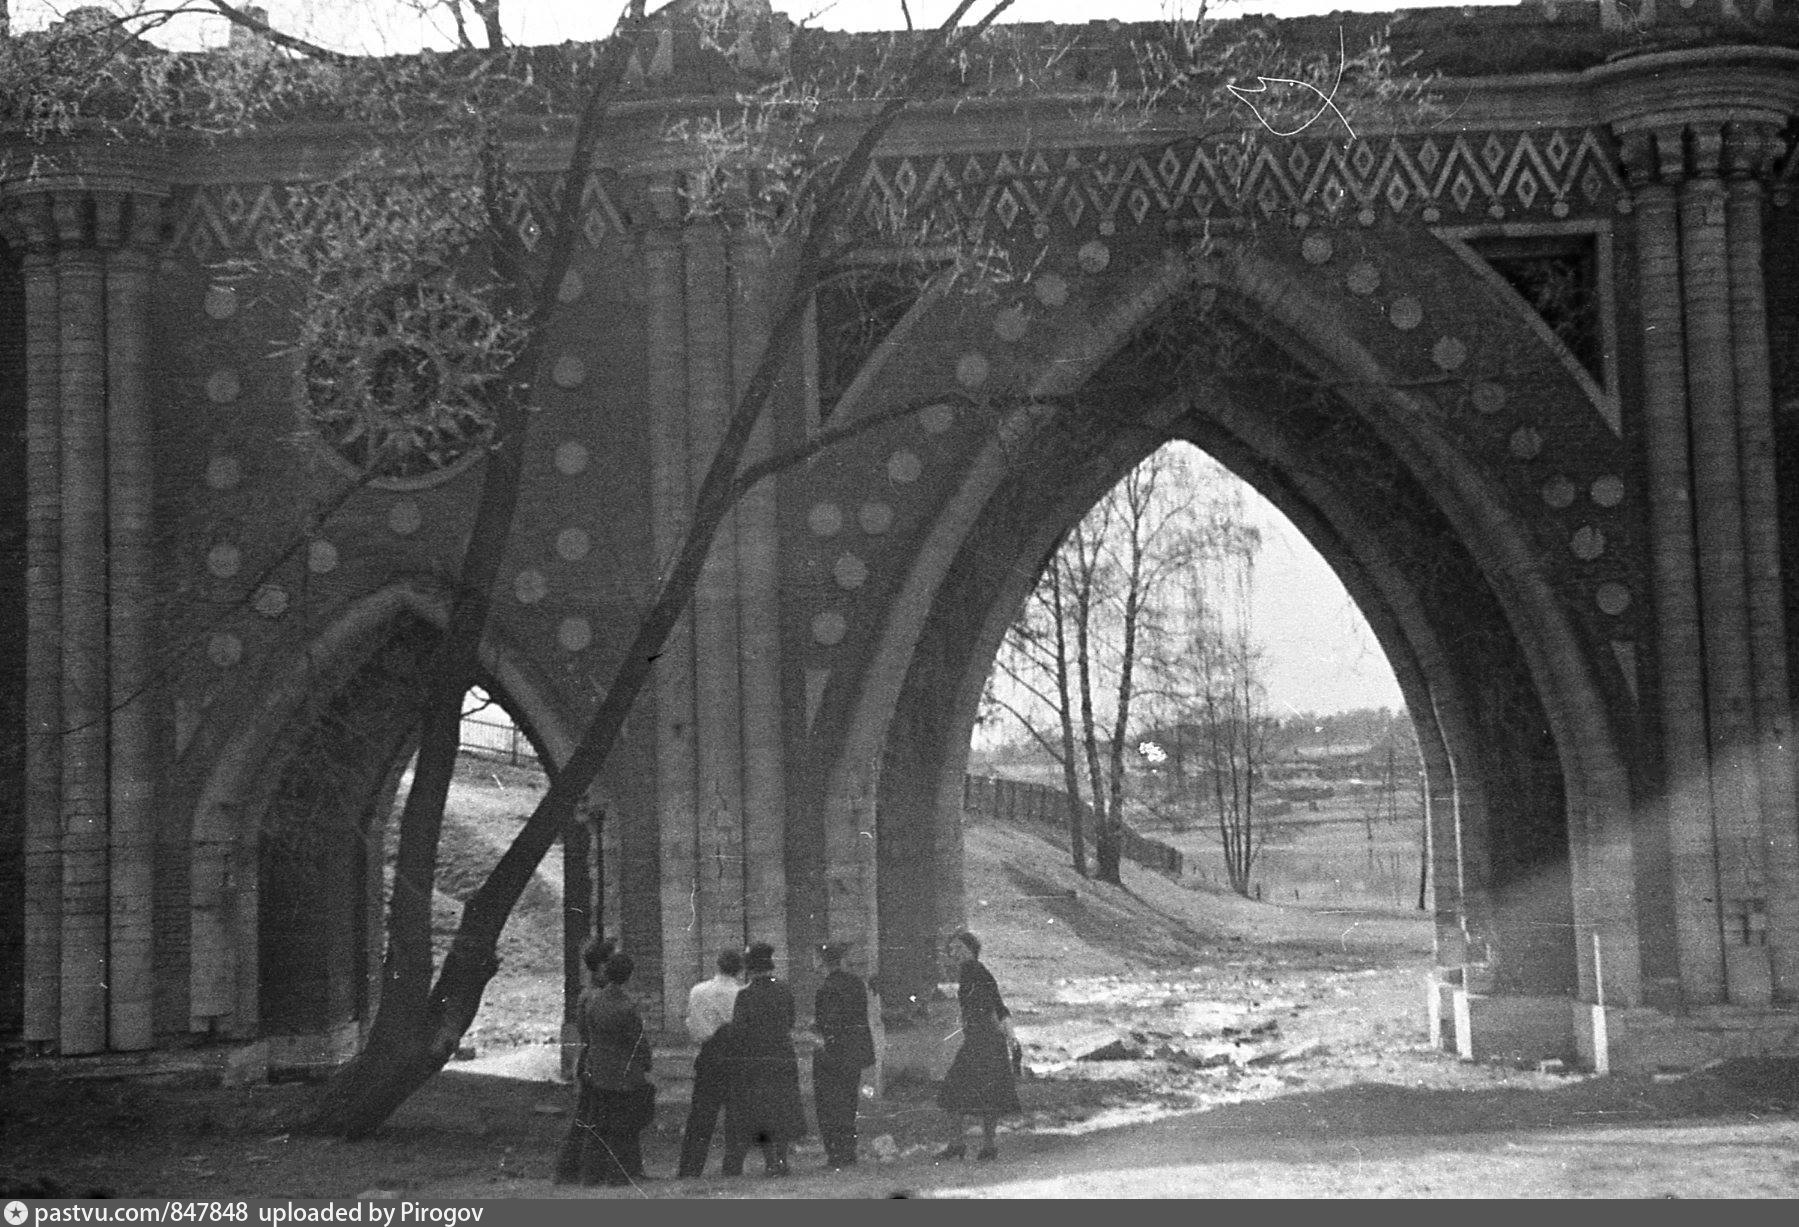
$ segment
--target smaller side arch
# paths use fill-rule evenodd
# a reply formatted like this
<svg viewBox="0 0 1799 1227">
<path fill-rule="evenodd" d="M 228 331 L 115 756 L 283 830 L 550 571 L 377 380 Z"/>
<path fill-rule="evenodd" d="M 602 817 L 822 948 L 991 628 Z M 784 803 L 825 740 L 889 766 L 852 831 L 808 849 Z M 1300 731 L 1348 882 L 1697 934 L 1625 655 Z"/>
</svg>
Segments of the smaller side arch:
<svg viewBox="0 0 1799 1227">
<path fill-rule="evenodd" d="M 281 760 L 283 738 L 310 697 L 339 687 L 372 652 L 384 632 L 406 614 L 440 629 L 448 622 L 448 602 L 442 595 L 395 583 L 351 601 L 334 620 L 267 676 L 253 712 L 213 753 L 192 813 L 189 859 L 189 1029 L 241 1037 L 254 1036 L 259 1026 L 257 963 L 259 944 L 256 891 L 259 849 L 254 818 L 268 802 L 275 780 L 269 764 Z M 573 746 L 573 731 L 565 714 L 521 664 L 519 655 L 491 637 L 482 644 L 481 665 L 528 725 L 553 764 L 563 762 Z"/>
</svg>

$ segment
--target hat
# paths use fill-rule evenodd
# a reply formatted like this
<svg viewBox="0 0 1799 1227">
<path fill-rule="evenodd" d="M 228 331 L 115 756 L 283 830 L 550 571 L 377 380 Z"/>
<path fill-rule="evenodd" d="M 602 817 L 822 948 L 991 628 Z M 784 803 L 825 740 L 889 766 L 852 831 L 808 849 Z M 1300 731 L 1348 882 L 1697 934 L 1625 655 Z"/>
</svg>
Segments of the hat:
<svg viewBox="0 0 1799 1227">
<path fill-rule="evenodd" d="M 603 974 L 606 981 L 615 985 L 622 985 L 629 981 L 634 971 L 634 961 L 630 955 L 622 952 L 613 954 L 605 961 Z"/>
<path fill-rule="evenodd" d="M 746 970 L 753 973 L 774 970 L 774 947 L 766 942 L 758 942 L 750 945 L 745 951 L 744 964 Z"/>
</svg>

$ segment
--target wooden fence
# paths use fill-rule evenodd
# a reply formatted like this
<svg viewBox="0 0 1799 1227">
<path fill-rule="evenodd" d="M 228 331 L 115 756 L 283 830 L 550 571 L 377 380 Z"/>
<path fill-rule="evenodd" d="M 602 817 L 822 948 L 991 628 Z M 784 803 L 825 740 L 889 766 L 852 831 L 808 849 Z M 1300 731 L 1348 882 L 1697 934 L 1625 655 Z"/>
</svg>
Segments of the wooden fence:
<svg viewBox="0 0 1799 1227">
<path fill-rule="evenodd" d="M 463 753 L 506 762 L 514 766 L 538 766 L 536 751 L 528 738 L 502 712 L 486 717 L 463 715 L 461 722 L 459 751 Z"/>
<path fill-rule="evenodd" d="M 966 812 L 1052 827 L 1065 834 L 1067 826 L 1067 793 L 1050 786 L 1003 778 L 970 776 L 964 780 L 964 808 Z M 1178 879 L 1183 874 L 1183 855 L 1177 848 L 1142 835 L 1125 824 L 1121 844 L 1121 856 L 1145 867 Z M 1083 801 L 1083 828 L 1087 842 L 1091 843 L 1095 825 L 1092 807 Z"/>
</svg>

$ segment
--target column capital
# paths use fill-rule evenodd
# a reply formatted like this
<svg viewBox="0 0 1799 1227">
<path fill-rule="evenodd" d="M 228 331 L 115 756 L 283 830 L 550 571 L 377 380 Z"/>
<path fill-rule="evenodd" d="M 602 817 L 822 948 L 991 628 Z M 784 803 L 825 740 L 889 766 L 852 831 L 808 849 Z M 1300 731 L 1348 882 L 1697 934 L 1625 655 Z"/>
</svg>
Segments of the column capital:
<svg viewBox="0 0 1799 1227">
<path fill-rule="evenodd" d="M 1653 182 L 1678 183 L 1688 176 L 1708 177 L 1730 172 L 1736 144 L 1750 141 L 1747 133 L 1780 132 L 1799 112 L 1799 49 L 1767 45 L 1735 45 L 1669 50 L 1626 56 L 1581 74 L 1593 88 L 1600 115 L 1620 140 L 1627 177 L 1638 188 Z"/>
<path fill-rule="evenodd" d="M 170 190 L 164 184 L 124 177 L 95 178 L 82 175 L 57 176 L 0 186 L 0 234 L 34 254 L 90 249 L 133 248 L 146 251 L 158 246 L 162 237 L 162 203 Z"/>
<path fill-rule="evenodd" d="M 51 211 L 51 199 L 47 194 L 11 195 L 0 191 L 0 237 L 29 257 L 47 258 L 54 253 L 57 243 L 56 223 Z"/>
<path fill-rule="evenodd" d="M 1774 124 L 1750 121 L 1733 121 L 1726 125 L 1724 135 L 1724 172 L 1731 180 L 1771 178 L 1785 150 L 1785 143 L 1778 128 Z"/>
<path fill-rule="evenodd" d="M 683 176 L 678 172 L 664 172 L 643 177 L 641 181 L 641 189 L 650 206 L 652 217 L 649 233 L 677 230 L 683 225 L 685 212 Z"/>
<path fill-rule="evenodd" d="M 1684 131 L 1679 125 L 1660 128 L 1637 128 L 1620 134 L 1620 158 L 1628 185 L 1634 193 L 1652 186 L 1676 186 L 1684 180 L 1687 171 Z"/>
</svg>

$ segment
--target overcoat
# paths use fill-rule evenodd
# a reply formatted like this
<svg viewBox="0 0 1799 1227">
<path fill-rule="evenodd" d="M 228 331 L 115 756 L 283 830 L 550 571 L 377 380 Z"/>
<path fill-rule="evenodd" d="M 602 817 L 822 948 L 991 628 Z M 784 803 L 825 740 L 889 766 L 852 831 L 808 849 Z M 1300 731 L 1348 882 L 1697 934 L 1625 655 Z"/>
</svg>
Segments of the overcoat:
<svg viewBox="0 0 1799 1227">
<path fill-rule="evenodd" d="M 767 973 L 752 979 L 736 997 L 733 1014 L 734 1102 L 743 1134 L 752 1139 L 783 1143 L 805 1136 L 808 1130 L 801 1098 L 798 1066 L 791 1035 L 796 1016 L 791 988 Z"/>
<path fill-rule="evenodd" d="M 838 968 L 827 975 L 815 995 L 815 1022 L 824 1042 L 817 1055 L 817 1059 L 834 1068 L 848 1073 L 861 1070 L 874 1063 L 876 1055 L 869 1020 L 868 993 L 862 980 L 851 972 Z"/>
</svg>

